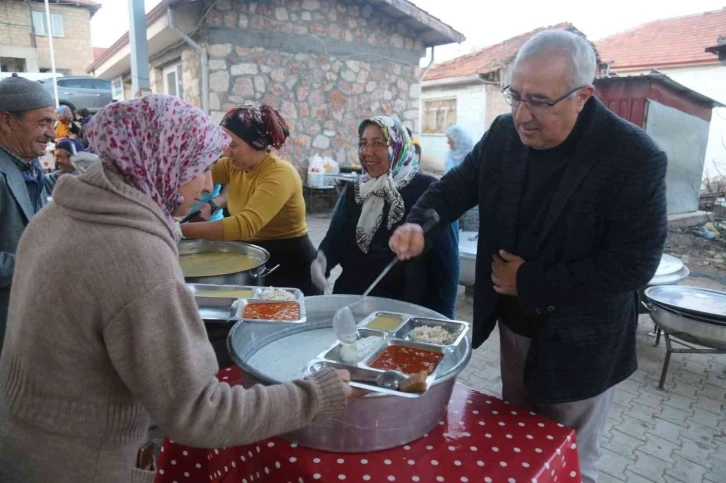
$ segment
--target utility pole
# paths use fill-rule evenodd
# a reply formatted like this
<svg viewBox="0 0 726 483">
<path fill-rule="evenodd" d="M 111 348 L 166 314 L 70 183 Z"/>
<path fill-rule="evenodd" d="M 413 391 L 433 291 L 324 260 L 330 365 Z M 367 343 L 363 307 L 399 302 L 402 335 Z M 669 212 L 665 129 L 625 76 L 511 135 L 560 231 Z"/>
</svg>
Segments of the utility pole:
<svg viewBox="0 0 726 483">
<path fill-rule="evenodd" d="M 145 0 L 128 0 L 129 8 L 129 40 L 131 64 L 132 88 L 132 98 L 138 98 L 150 93 L 149 66 L 149 60 L 146 33 L 145 8 Z"/>
</svg>

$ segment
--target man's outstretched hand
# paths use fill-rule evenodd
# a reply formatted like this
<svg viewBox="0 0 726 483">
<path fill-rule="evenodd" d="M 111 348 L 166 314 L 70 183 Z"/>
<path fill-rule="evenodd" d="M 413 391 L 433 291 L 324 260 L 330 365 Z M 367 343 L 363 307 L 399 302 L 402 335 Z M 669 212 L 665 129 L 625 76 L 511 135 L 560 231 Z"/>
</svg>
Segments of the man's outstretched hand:
<svg viewBox="0 0 726 483">
<path fill-rule="evenodd" d="M 395 230 L 389 241 L 389 247 L 397 256 L 401 260 L 408 260 L 417 256 L 423 252 L 425 243 L 423 229 L 419 224 L 406 223 Z"/>
</svg>

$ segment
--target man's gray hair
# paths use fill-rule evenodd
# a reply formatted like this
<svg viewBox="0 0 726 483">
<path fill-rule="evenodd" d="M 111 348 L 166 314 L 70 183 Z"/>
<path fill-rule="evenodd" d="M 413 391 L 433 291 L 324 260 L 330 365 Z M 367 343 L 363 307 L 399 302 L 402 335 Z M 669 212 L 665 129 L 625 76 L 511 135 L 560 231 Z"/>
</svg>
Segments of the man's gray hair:
<svg viewBox="0 0 726 483">
<path fill-rule="evenodd" d="M 546 30 L 531 37 L 519 50 L 514 63 L 530 58 L 561 53 L 566 55 L 570 69 L 569 82 L 571 88 L 592 84 L 595 77 L 597 65 L 596 55 L 593 47 L 585 38 L 565 30 Z"/>
</svg>

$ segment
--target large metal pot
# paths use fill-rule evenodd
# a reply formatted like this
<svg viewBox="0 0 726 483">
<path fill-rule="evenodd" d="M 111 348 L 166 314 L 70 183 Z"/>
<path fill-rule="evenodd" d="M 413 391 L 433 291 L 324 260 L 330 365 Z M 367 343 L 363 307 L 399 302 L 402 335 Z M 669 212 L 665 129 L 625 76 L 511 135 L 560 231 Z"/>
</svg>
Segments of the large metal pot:
<svg viewBox="0 0 726 483">
<path fill-rule="evenodd" d="M 206 277 L 185 277 L 186 283 L 196 283 L 222 285 L 263 285 L 265 277 L 278 267 L 266 268 L 266 263 L 271 259 L 268 251 L 258 246 L 241 242 L 221 242 L 194 240 L 182 240 L 179 244 L 179 256 L 198 253 L 234 253 L 256 257 L 262 261 L 259 265 L 247 270 L 230 274 Z"/>
<path fill-rule="evenodd" d="M 698 317 L 694 315 L 686 315 L 669 310 L 655 304 L 648 304 L 648 310 L 653 321 L 662 329 L 670 335 L 686 342 L 689 342 L 712 348 L 726 350 L 726 323 Z"/>
<path fill-rule="evenodd" d="M 437 378 L 426 394 L 418 398 L 403 398 L 381 394 L 372 394 L 354 403 L 338 418 L 314 422 L 302 429 L 284 436 L 288 439 L 308 448 L 337 452 L 368 452 L 400 446 L 419 438 L 433 429 L 444 416 L 457 376 L 470 360 L 472 351 L 470 339 L 466 338 L 460 345 L 455 355 L 446 366 L 441 368 Z M 250 387 L 258 383 L 268 385 L 278 382 L 246 363 L 255 353 L 268 344 L 293 334 L 332 326 L 332 316 L 339 308 L 357 301 L 359 296 L 333 295 L 305 298 L 308 321 L 304 324 L 280 328 L 269 325 L 238 323 L 231 331 L 228 339 L 229 351 L 233 359 L 247 374 L 245 386 Z M 419 306 L 382 298 L 368 297 L 352 308 L 358 322 L 374 311 L 388 311 L 428 317 L 445 318 L 439 314 Z"/>
<path fill-rule="evenodd" d="M 726 316 L 721 312 L 710 310 L 704 303 L 703 310 L 681 302 L 684 296 L 696 294 L 702 296 L 705 300 L 710 299 L 717 304 L 722 304 L 726 308 L 726 293 L 688 286 L 661 286 L 646 289 L 645 294 L 649 302 L 646 306 L 654 322 L 668 334 L 682 340 L 702 345 L 707 347 L 726 350 Z"/>
</svg>

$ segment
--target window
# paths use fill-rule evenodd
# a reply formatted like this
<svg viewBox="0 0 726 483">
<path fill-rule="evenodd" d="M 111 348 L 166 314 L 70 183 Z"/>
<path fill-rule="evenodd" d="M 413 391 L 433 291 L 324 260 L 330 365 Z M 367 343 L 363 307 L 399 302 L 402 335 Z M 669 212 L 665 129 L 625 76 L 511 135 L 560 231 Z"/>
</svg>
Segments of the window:
<svg viewBox="0 0 726 483">
<path fill-rule="evenodd" d="M 47 24 L 45 12 L 33 11 L 32 14 L 32 20 L 34 29 L 36 35 L 47 35 Z M 51 13 L 51 25 L 53 36 L 58 37 L 64 37 L 64 28 L 63 17 L 61 14 Z"/>
<path fill-rule="evenodd" d="M 123 80 L 121 77 L 117 77 L 111 82 L 112 98 L 117 101 L 121 101 L 124 100 L 124 91 Z"/>
<path fill-rule="evenodd" d="M 87 84 L 85 79 L 72 78 L 68 79 L 57 79 L 57 83 L 59 87 L 82 89 L 88 88 Z"/>
<path fill-rule="evenodd" d="M 88 77 L 90 78 L 70 78 L 58 79 L 58 85 L 62 87 L 69 88 L 111 91 L 111 85 L 109 81 L 101 79 L 97 79 Z"/>
<path fill-rule="evenodd" d="M 435 99 L 423 101 L 424 119 L 423 134 L 445 134 L 447 128 L 457 123 L 457 98 L 449 99 Z"/>
<path fill-rule="evenodd" d="M 103 90 L 108 91 L 112 90 L 110 81 L 101 79 L 90 79 L 90 83 L 91 85 L 89 88 L 96 90 Z"/>
<path fill-rule="evenodd" d="M 163 69 L 164 89 L 164 93 L 175 96 L 183 99 L 184 91 L 182 81 L 182 67 L 181 63 L 178 63 Z"/>
</svg>

